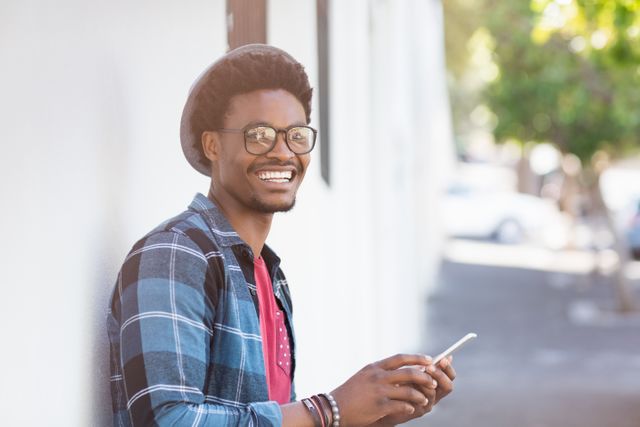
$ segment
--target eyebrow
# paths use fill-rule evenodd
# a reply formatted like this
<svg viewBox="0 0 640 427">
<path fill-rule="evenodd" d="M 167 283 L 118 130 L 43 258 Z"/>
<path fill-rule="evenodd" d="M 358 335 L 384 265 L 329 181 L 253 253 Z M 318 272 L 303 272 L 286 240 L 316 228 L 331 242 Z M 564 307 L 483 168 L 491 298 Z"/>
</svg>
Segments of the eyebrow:
<svg viewBox="0 0 640 427">
<path fill-rule="evenodd" d="M 257 121 L 252 121 L 246 124 L 245 127 L 250 126 L 258 126 L 262 125 L 271 127 L 275 128 L 277 127 L 268 122 L 256 120 Z M 292 123 L 285 127 L 298 126 L 307 126 L 307 123 L 299 121 L 297 121 Z"/>
</svg>

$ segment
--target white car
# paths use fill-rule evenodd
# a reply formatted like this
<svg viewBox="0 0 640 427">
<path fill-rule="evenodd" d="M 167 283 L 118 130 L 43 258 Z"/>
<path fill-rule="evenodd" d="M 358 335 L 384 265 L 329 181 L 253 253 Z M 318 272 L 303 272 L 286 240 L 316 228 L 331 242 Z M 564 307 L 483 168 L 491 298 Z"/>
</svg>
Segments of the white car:
<svg viewBox="0 0 640 427">
<path fill-rule="evenodd" d="M 449 189 L 443 199 L 443 220 L 445 231 L 449 236 L 456 237 L 493 240 L 500 243 L 509 244 L 530 243 L 539 244 L 552 248 L 559 248 L 566 244 L 568 232 L 566 219 L 559 211 L 552 201 L 529 195 L 503 190 L 476 189 L 463 184 L 456 184 Z"/>
</svg>

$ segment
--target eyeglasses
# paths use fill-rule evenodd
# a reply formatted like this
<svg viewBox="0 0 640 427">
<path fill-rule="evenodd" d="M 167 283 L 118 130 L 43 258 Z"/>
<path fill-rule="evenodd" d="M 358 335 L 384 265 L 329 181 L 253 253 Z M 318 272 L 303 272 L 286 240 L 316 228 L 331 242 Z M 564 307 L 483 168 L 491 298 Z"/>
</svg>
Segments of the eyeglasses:
<svg viewBox="0 0 640 427">
<path fill-rule="evenodd" d="M 218 132 L 229 133 L 244 133 L 245 150 L 249 153 L 255 155 L 263 155 L 271 151 L 275 146 L 278 133 L 284 133 L 286 146 L 295 154 L 306 154 L 312 151 L 315 145 L 317 134 L 317 130 L 308 126 L 293 125 L 283 129 L 277 129 L 269 125 L 259 125 L 251 124 L 241 129 L 228 129 L 222 128 L 217 130 Z"/>
</svg>

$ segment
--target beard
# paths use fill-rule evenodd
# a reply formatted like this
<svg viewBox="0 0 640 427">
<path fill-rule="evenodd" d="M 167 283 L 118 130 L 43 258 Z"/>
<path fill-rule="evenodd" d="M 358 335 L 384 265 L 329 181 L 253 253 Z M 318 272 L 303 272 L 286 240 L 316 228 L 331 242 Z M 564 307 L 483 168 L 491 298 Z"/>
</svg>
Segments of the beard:
<svg viewBox="0 0 640 427">
<path fill-rule="evenodd" d="M 253 195 L 249 202 L 249 206 L 253 209 L 259 212 L 272 214 L 278 212 L 289 212 L 295 205 L 296 200 L 295 196 L 291 202 L 277 203 L 268 203 Z"/>
</svg>

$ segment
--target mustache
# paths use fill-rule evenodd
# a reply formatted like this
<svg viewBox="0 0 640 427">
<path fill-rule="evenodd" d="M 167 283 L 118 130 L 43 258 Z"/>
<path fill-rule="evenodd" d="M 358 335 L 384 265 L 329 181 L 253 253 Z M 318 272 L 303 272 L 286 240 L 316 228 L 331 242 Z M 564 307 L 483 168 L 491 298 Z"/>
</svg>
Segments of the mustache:
<svg viewBox="0 0 640 427">
<path fill-rule="evenodd" d="M 253 173 L 260 169 L 264 169 L 270 167 L 292 167 L 296 170 L 297 174 L 302 172 L 302 168 L 300 164 L 298 164 L 292 160 L 290 160 L 283 162 L 275 160 L 277 161 L 264 162 L 257 164 L 252 165 L 249 170 L 252 174 Z"/>
</svg>

